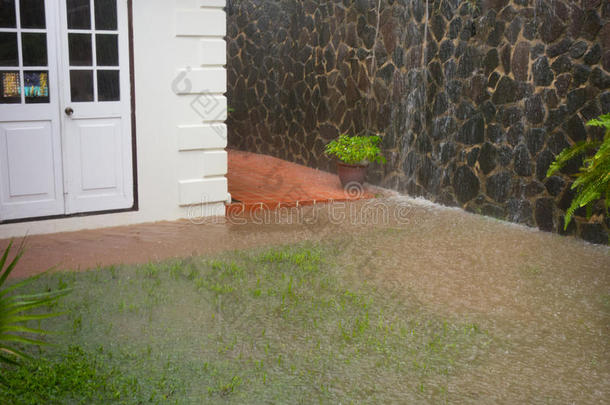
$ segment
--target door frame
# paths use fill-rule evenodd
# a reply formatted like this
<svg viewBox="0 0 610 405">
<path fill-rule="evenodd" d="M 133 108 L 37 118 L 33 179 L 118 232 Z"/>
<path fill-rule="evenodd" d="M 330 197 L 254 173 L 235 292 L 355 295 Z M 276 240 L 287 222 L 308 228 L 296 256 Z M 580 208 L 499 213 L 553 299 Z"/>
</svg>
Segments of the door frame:
<svg viewBox="0 0 610 405">
<path fill-rule="evenodd" d="M 136 109 L 135 94 L 134 52 L 133 29 L 133 0 L 127 0 L 127 22 L 128 26 L 127 31 L 128 53 L 130 100 L 130 116 L 125 118 L 130 119 L 131 135 L 131 140 L 133 191 L 133 204 L 130 208 L 96 211 L 79 213 L 54 215 L 3 220 L 0 219 L 0 225 L 5 224 L 27 222 L 74 217 L 79 217 L 137 211 L 139 210 L 138 180 L 137 171 L 137 150 L 136 127 L 136 117 L 135 113 Z M 58 112 L 61 121 L 62 120 L 60 104 L 58 101 Z M 59 59 L 57 62 L 58 70 L 57 75 L 60 75 L 59 69 L 61 65 Z M 55 32 L 56 40 L 59 41 L 60 32 Z M 61 125 L 60 132 L 63 138 L 63 125 Z M 58 8 L 53 12 L 59 12 Z M 64 177 L 62 184 L 66 181 Z"/>
</svg>

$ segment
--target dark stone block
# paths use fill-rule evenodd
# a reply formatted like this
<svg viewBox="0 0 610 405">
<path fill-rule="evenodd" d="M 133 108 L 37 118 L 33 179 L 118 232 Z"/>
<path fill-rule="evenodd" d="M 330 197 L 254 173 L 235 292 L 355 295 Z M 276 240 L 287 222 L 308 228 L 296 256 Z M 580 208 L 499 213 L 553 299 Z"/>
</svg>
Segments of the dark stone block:
<svg viewBox="0 0 610 405">
<path fill-rule="evenodd" d="M 508 27 L 508 28 L 505 33 L 506 38 L 513 44 L 518 40 L 519 34 L 521 30 L 523 21 L 520 17 L 518 17 L 509 20 L 512 20 Z"/>
<path fill-rule="evenodd" d="M 433 115 L 436 116 L 443 114 L 447 109 L 449 104 L 449 101 L 447 95 L 443 92 L 439 92 L 435 98 L 435 99 L 433 107 Z"/>
<path fill-rule="evenodd" d="M 456 80 L 452 80 L 454 81 L 449 82 L 446 89 L 450 100 L 452 103 L 456 103 L 460 100 L 462 93 L 462 83 Z"/>
<path fill-rule="evenodd" d="M 550 232 L 554 230 L 554 224 L 553 220 L 554 212 L 554 203 L 553 199 L 549 198 L 541 198 L 536 200 L 535 209 L 535 217 L 536 223 L 541 230 Z"/>
<path fill-rule="evenodd" d="M 468 166 L 459 166 L 456 170 L 453 179 L 453 186 L 455 194 L 459 202 L 463 204 L 473 199 L 478 194 L 480 187 L 479 179 Z"/>
<path fill-rule="evenodd" d="M 441 143 L 440 148 L 440 158 L 441 164 L 445 164 L 452 160 L 455 157 L 456 153 L 456 145 L 452 142 L 451 141 L 447 142 Z"/>
<path fill-rule="evenodd" d="M 602 54 L 600 45 L 596 43 L 589 50 L 585 55 L 583 61 L 588 65 L 593 65 L 598 63 L 601 58 L 601 54 Z"/>
<path fill-rule="evenodd" d="M 567 94 L 567 106 L 569 114 L 575 113 L 579 108 L 583 106 L 586 101 L 586 92 L 584 88 L 580 88 L 575 90 L 571 91 Z"/>
<path fill-rule="evenodd" d="M 583 23 L 583 27 L 581 33 L 582 37 L 590 41 L 595 41 L 596 37 L 602 26 L 602 21 L 596 10 L 587 10 L 585 15 L 585 19 Z"/>
<path fill-rule="evenodd" d="M 483 116 L 479 114 L 469 120 L 460 128 L 456 139 L 459 142 L 470 145 L 479 144 L 484 141 L 485 127 Z"/>
<path fill-rule="evenodd" d="M 555 196 L 556 196 L 560 195 L 563 190 L 565 186 L 565 182 L 561 177 L 557 176 L 550 176 L 552 177 L 547 178 L 545 182 L 545 186 L 550 195 Z"/>
<path fill-rule="evenodd" d="M 575 65 L 573 69 L 573 87 L 578 87 L 587 82 L 588 79 L 591 72 L 591 67 L 584 65 Z"/>
<path fill-rule="evenodd" d="M 504 142 L 506 138 L 505 134 L 501 126 L 495 124 L 491 124 L 487 126 L 486 134 L 488 134 L 486 136 L 488 140 L 494 143 L 499 144 Z"/>
<path fill-rule="evenodd" d="M 506 219 L 512 222 L 521 223 L 531 225 L 533 224 L 532 212 L 532 208 L 529 200 L 512 198 L 508 200 L 506 207 L 507 211 L 507 217 Z"/>
<path fill-rule="evenodd" d="M 582 121 L 578 115 L 574 115 L 563 127 L 566 132 L 571 139 L 575 142 L 585 141 L 586 137 L 586 130 L 584 125 Z"/>
<path fill-rule="evenodd" d="M 610 91 L 607 91 L 600 96 L 600 102 L 602 111 L 606 112 L 610 112 Z"/>
<path fill-rule="evenodd" d="M 597 67 L 595 67 L 592 72 L 589 79 L 591 83 L 596 87 L 601 90 L 605 90 L 610 88 L 610 76 Z"/>
<path fill-rule="evenodd" d="M 526 177 L 532 175 L 532 169 L 531 158 L 527 148 L 524 144 L 520 144 L 515 148 L 514 161 L 514 172 L 520 176 Z"/>
<path fill-rule="evenodd" d="M 555 158 L 553 154 L 547 149 L 544 149 L 538 156 L 536 163 L 536 178 L 541 182 L 546 176 L 548 169 Z"/>
<path fill-rule="evenodd" d="M 512 148 L 506 145 L 503 145 L 499 148 L 498 153 L 498 162 L 501 166 L 505 167 L 509 165 L 512 161 L 513 152 Z"/>
<path fill-rule="evenodd" d="M 533 63 L 532 68 L 534 80 L 534 84 L 537 86 L 547 86 L 551 84 L 554 78 L 554 75 L 550 68 L 547 57 L 540 57 Z"/>
<path fill-rule="evenodd" d="M 557 155 L 566 148 L 570 146 L 565 137 L 562 131 L 557 131 L 550 136 L 547 142 L 548 149 L 554 154 Z"/>
<path fill-rule="evenodd" d="M 496 167 L 497 163 L 496 161 L 497 157 L 497 150 L 493 145 L 486 141 L 481 148 L 478 158 L 479 166 L 484 174 L 490 173 Z"/>
<path fill-rule="evenodd" d="M 434 140 L 438 140 L 446 138 L 451 134 L 453 134 L 456 130 L 457 126 L 456 122 L 454 118 L 450 116 L 438 118 L 433 121 L 432 128 L 430 132 L 431 136 Z"/>
<path fill-rule="evenodd" d="M 535 60 L 540 56 L 544 54 L 545 48 L 544 44 L 539 43 L 534 45 L 531 49 L 530 56 L 531 60 Z"/>
<path fill-rule="evenodd" d="M 461 120 L 465 120 L 470 118 L 474 116 L 476 112 L 475 108 L 472 104 L 467 101 L 462 101 L 458 106 L 456 112 L 456 117 Z"/>
<path fill-rule="evenodd" d="M 509 197 L 512 186 L 512 177 L 509 171 L 503 171 L 489 177 L 486 182 L 486 195 L 488 196 L 497 202 L 504 203 L 507 199 Z"/>
<path fill-rule="evenodd" d="M 585 240 L 592 243 L 605 245 L 609 243 L 608 232 L 606 231 L 601 223 L 582 223 L 580 226 L 580 236 Z"/>
<path fill-rule="evenodd" d="M 537 124 L 543 122 L 545 115 L 545 111 L 542 98 L 540 94 L 536 94 L 525 101 L 525 114 L 527 119 L 530 123 Z"/>
<path fill-rule="evenodd" d="M 561 98 L 565 97 L 570 86 L 572 80 L 572 76 L 568 74 L 563 74 L 559 76 L 558 76 L 556 80 L 555 81 L 555 85 L 557 92 L 557 93 Z"/>
<path fill-rule="evenodd" d="M 494 47 L 496 47 L 501 43 L 502 39 L 505 29 L 505 23 L 502 21 L 496 21 L 492 29 L 487 38 L 487 45 Z M 471 34 L 472 29 L 465 32 L 470 31 Z"/>
<path fill-rule="evenodd" d="M 527 80 L 528 75 L 529 57 L 530 45 L 526 42 L 519 42 L 515 48 L 512 59 L 512 63 L 511 68 L 516 79 L 523 81 Z"/>
<path fill-rule="evenodd" d="M 526 135 L 526 141 L 528 149 L 531 155 L 535 156 L 538 152 L 544 145 L 546 137 L 546 130 L 542 128 L 530 128 Z"/>
<path fill-rule="evenodd" d="M 528 21 L 524 24 L 523 31 L 523 36 L 527 39 L 531 41 L 535 39 L 537 35 L 538 30 L 538 26 L 537 21 L 533 20 L 532 21 Z"/>
<path fill-rule="evenodd" d="M 542 40 L 547 43 L 551 43 L 555 41 L 562 34 L 566 27 L 560 19 L 556 15 L 548 14 L 542 16 L 543 20 L 542 24 L 539 31 Z"/>
<path fill-rule="evenodd" d="M 470 76 L 474 71 L 477 68 L 481 65 L 482 57 L 478 50 L 474 47 L 468 46 L 459 60 L 458 68 L 457 72 L 460 77 L 465 78 Z"/>
<path fill-rule="evenodd" d="M 378 71 L 377 76 L 384 80 L 387 85 L 391 82 L 395 67 L 391 64 L 387 64 L 385 67 Z"/>
<path fill-rule="evenodd" d="M 588 121 L 601 115 L 602 113 L 597 104 L 595 100 L 593 100 L 585 105 L 581 110 L 580 112 L 585 120 L 586 121 Z"/>
<path fill-rule="evenodd" d="M 555 90 L 553 89 L 544 89 L 542 93 L 545 105 L 549 108 L 556 108 L 558 104 L 559 101 Z"/>
<path fill-rule="evenodd" d="M 484 59 L 483 60 L 483 67 L 485 68 L 485 72 L 488 76 L 499 64 L 499 58 L 497 50 L 495 48 L 491 48 L 487 53 Z"/>
<path fill-rule="evenodd" d="M 507 133 L 507 140 L 510 145 L 515 146 L 524 140 L 524 127 L 522 123 L 518 122 L 511 126 Z"/>
<path fill-rule="evenodd" d="M 436 38 L 437 41 L 441 41 L 443 39 L 445 32 L 445 21 L 443 17 L 441 15 L 437 14 L 430 19 L 430 27 L 432 32 Z"/>
<path fill-rule="evenodd" d="M 510 103 L 514 102 L 518 100 L 518 86 L 513 80 L 506 76 L 503 76 L 500 80 L 494 93 L 492 97 L 493 103 L 497 105 L 502 104 Z"/>
<path fill-rule="evenodd" d="M 577 59 L 582 57 L 586 51 L 588 46 L 586 42 L 584 41 L 578 41 L 573 44 L 570 49 L 570 55 L 573 59 Z"/>
<path fill-rule="evenodd" d="M 484 204 L 481 208 L 480 212 L 483 215 L 499 219 L 504 219 L 505 215 L 505 211 L 504 208 L 491 204 Z"/>
<path fill-rule="evenodd" d="M 571 60 L 568 55 L 561 55 L 552 63 L 551 68 L 557 75 L 562 74 L 560 73 L 570 72 L 572 68 L 572 64 Z"/>
<path fill-rule="evenodd" d="M 496 113 L 496 109 L 492 102 L 488 100 L 481 105 L 480 106 L 481 111 L 483 114 L 487 123 L 489 123 L 495 121 Z"/>
<path fill-rule="evenodd" d="M 450 40 L 446 40 L 441 43 L 439 51 L 439 56 L 440 60 L 444 63 L 445 62 L 453 55 L 455 48 L 452 41 Z"/>
<path fill-rule="evenodd" d="M 568 38 L 564 38 L 564 39 L 554 44 L 547 47 L 547 51 L 546 52 L 549 58 L 553 58 L 563 54 L 567 52 L 572 44 L 572 40 Z"/>
<path fill-rule="evenodd" d="M 517 123 L 521 123 L 523 115 L 523 112 L 521 108 L 517 106 L 512 106 L 514 107 L 503 108 L 501 114 L 502 124 L 506 127 L 513 125 Z"/>
</svg>

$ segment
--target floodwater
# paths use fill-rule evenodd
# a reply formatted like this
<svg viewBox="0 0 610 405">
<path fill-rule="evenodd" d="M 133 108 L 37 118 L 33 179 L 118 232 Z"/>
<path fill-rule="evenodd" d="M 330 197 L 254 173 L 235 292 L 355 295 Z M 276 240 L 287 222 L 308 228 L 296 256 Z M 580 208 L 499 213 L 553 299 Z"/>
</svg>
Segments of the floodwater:
<svg viewBox="0 0 610 405">
<path fill-rule="evenodd" d="M 138 263 L 178 256 L 207 254 L 221 251 L 310 240 L 323 241 L 331 238 L 343 252 L 336 259 L 354 278 L 363 279 L 389 291 L 415 297 L 421 305 L 445 316 L 476 323 L 493 338 L 492 346 L 458 374 L 443 377 L 451 402 L 474 403 L 605 403 L 610 396 L 610 358 L 608 334 L 610 330 L 610 249 L 606 246 L 595 246 L 571 237 L 564 237 L 403 197 L 390 197 L 382 199 L 302 208 L 266 214 L 257 212 L 221 223 L 195 224 L 191 222 L 164 223 L 53 235 L 29 237 L 27 253 L 15 275 L 24 276 L 56 264 L 61 269 L 84 269 L 116 263 Z"/>
</svg>

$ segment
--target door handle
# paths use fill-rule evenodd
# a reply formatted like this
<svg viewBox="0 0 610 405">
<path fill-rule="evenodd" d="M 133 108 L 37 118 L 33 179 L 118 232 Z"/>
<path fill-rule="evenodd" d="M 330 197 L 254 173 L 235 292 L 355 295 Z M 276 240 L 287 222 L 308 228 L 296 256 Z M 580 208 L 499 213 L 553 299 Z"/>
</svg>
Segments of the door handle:
<svg viewBox="0 0 610 405">
<path fill-rule="evenodd" d="M 74 112 L 74 110 L 70 107 L 66 107 L 65 110 L 64 109 L 66 115 L 71 116 Z"/>
</svg>

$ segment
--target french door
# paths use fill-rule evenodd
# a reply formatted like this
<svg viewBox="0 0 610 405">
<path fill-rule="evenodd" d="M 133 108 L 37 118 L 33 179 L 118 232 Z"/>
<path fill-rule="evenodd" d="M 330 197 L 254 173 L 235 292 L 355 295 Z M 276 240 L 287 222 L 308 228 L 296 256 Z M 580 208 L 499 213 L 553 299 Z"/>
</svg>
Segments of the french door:
<svg viewBox="0 0 610 405">
<path fill-rule="evenodd" d="M 130 208 L 133 204 L 133 192 L 129 58 L 127 22 L 127 0 L 0 0 L 0 220 L 4 220 Z"/>
</svg>

